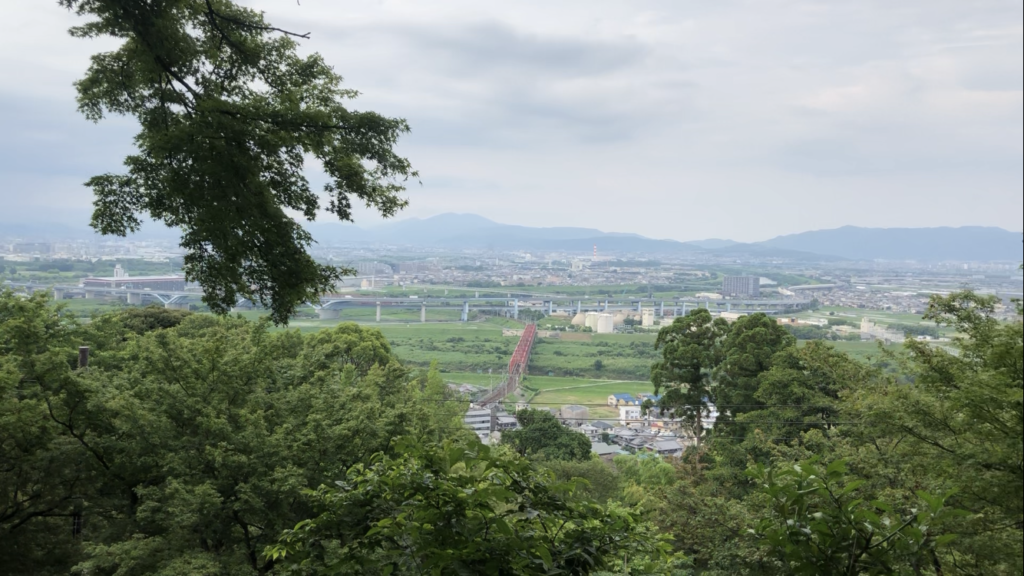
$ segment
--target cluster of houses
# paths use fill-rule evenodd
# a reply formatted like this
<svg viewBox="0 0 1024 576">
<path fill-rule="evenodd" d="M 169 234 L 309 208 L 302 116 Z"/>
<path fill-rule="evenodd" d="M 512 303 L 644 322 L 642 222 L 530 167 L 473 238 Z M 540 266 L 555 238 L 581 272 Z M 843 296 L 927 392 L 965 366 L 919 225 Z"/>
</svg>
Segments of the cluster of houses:
<svg viewBox="0 0 1024 576">
<path fill-rule="evenodd" d="M 587 436 L 595 453 L 603 459 L 610 459 L 619 454 L 634 453 L 643 451 L 656 453 L 663 456 L 681 456 L 686 448 L 696 444 L 696 439 L 690 431 L 685 428 L 679 419 L 661 418 L 659 408 L 649 408 L 644 412 L 643 407 L 646 400 L 656 404 L 660 397 L 652 394 L 631 394 L 624 393 L 608 395 L 607 405 L 619 409 L 619 421 L 612 422 L 590 417 L 588 407 L 580 405 L 567 405 L 560 408 L 539 408 L 549 411 L 565 425 Z M 498 407 L 471 407 L 464 419 L 467 426 L 475 431 L 483 443 L 500 441 L 501 432 L 519 427 L 515 416 Z M 711 406 L 705 417 L 705 425 L 712 426 L 717 416 L 717 411 Z M 519 404 L 516 410 L 528 408 L 527 404 Z"/>
</svg>

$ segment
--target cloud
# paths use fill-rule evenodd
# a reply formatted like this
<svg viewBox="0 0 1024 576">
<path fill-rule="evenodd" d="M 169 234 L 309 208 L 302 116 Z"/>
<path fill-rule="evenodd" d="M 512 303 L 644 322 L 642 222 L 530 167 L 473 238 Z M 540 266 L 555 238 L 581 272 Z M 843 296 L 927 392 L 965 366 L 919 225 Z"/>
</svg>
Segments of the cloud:
<svg viewBox="0 0 1024 576">
<path fill-rule="evenodd" d="M 413 131 L 399 146 L 422 174 L 423 185 L 409 187 L 410 208 L 403 215 L 421 217 L 450 211 L 473 212 L 504 222 L 543 226 L 576 225 L 683 240 L 710 237 L 756 240 L 807 229 L 844 225 L 911 226 L 979 224 L 1021 229 L 1024 104 L 1024 6 L 997 0 L 931 0 L 839 2 L 800 0 L 722 0 L 714 2 L 567 0 L 555 3 L 530 0 L 507 3 L 443 0 L 427 3 L 410 0 L 305 0 L 300 4 L 250 0 L 275 24 L 313 34 L 300 49 L 320 52 L 362 95 L 350 105 L 408 119 Z M 118 167 L 133 134 L 129 120 L 92 126 L 75 117 L 71 82 L 85 70 L 88 53 L 113 44 L 68 39 L 63 30 L 75 20 L 46 2 L 19 4 L 9 36 L 0 39 L 0 86 L 0 119 L 7 135 L 0 164 L 6 206 L 22 205 L 9 182 L 33 182 L 41 199 L 51 194 L 57 206 L 71 198 L 67 182 Z M 370 212 L 357 212 L 361 224 L 375 219 Z M 323 178 L 311 168 L 314 185 Z"/>
</svg>

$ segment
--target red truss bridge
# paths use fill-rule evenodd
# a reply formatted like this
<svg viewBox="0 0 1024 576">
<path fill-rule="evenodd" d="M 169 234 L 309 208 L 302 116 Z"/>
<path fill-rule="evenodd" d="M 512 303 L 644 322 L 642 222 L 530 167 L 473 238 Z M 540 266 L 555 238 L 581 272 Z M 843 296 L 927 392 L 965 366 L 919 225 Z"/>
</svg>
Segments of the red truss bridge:
<svg viewBox="0 0 1024 576">
<path fill-rule="evenodd" d="M 517 389 L 522 379 L 526 375 L 530 356 L 536 335 L 536 324 L 527 324 L 509 362 L 507 375 L 502 384 L 481 400 L 482 405 L 498 402 L 506 396 Z"/>
</svg>

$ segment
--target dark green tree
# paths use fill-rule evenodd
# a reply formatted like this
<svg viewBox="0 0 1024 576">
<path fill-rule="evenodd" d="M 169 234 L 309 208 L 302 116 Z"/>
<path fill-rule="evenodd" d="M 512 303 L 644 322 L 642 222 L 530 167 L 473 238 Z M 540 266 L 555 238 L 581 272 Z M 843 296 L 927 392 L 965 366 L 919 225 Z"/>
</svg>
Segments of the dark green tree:
<svg viewBox="0 0 1024 576">
<path fill-rule="evenodd" d="M 345 271 L 315 262 L 307 251 L 313 238 L 286 211 L 294 211 L 311 221 L 322 207 L 302 171 L 307 157 L 315 158 L 331 180 L 324 187 L 327 211 L 345 221 L 351 220 L 353 198 L 390 217 L 405 206 L 403 181 L 416 173 L 392 150 L 399 136 L 409 130 L 405 121 L 347 109 L 342 103 L 358 94 L 341 86 L 341 78 L 316 54 L 298 56 L 295 38 L 309 37 L 270 26 L 261 13 L 226 0 L 58 0 L 61 5 L 90 21 L 70 30 L 73 36 L 84 38 L 112 37 L 122 42 L 118 49 L 94 55 L 86 76 L 77 82 L 79 109 L 89 120 L 100 121 L 106 114 L 131 115 L 141 124 L 134 141 L 137 152 L 125 158 L 126 173 L 96 175 L 86 183 L 96 193 L 92 225 L 103 234 L 125 235 L 139 228 L 143 215 L 181 229 L 185 275 L 204 287 L 204 300 L 214 312 L 224 313 L 242 297 L 269 305 L 275 323 L 286 323 L 296 306 L 332 289 Z"/>
<path fill-rule="evenodd" d="M 1024 394 L 1024 357 L 1020 302 L 1016 303 L 1018 318 L 1005 323 L 993 317 L 996 297 L 957 291 L 947 296 L 934 296 L 924 317 L 955 329 L 954 351 L 912 340 L 906 341 L 907 357 L 893 357 L 900 365 L 901 378 L 897 381 L 882 381 L 857 391 L 846 404 L 851 417 L 864 420 L 864 425 L 849 431 L 852 439 L 875 449 L 857 451 L 849 462 L 863 468 L 887 471 L 884 480 L 891 485 L 894 479 L 903 486 L 912 483 L 934 493 L 954 492 L 949 503 L 970 513 L 955 530 L 961 534 L 947 553 L 936 556 L 942 566 L 968 573 L 1017 573 L 1024 569 Z"/>
<path fill-rule="evenodd" d="M 837 426 L 841 409 L 840 394 L 864 385 L 879 377 L 876 369 L 853 359 L 824 342 L 809 342 L 806 346 L 786 348 L 773 357 L 770 369 L 758 375 L 752 400 L 759 405 L 738 416 L 737 421 L 747 433 L 755 429 L 762 431 L 769 437 L 795 439 L 808 430 L 815 429 L 826 431 Z M 791 440 L 779 440 L 781 444 Z"/>
<path fill-rule="evenodd" d="M 520 428 L 502 432 L 502 442 L 508 445 L 520 455 L 552 460 L 579 461 L 589 460 L 591 456 L 591 444 L 586 436 L 565 426 L 548 411 L 527 409 L 517 412 L 516 417 Z"/>
<path fill-rule="evenodd" d="M 661 395 L 657 406 L 668 414 L 681 419 L 688 425 L 699 442 L 702 437 L 709 404 L 714 401 L 712 389 L 712 373 L 722 361 L 722 344 L 730 328 L 724 319 L 713 319 L 709 311 L 705 309 L 694 309 L 658 332 L 655 348 L 661 351 L 662 359 L 652 365 L 651 380 L 655 388 L 655 393 Z"/>
<path fill-rule="evenodd" d="M 59 313 L 59 308 L 49 306 L 46 295 L 39 291 L 26 299 L 4 288 L 0 293 L 0 556 L 4 572 L 12 574 L 67 574 L 67 569 L 82 557 L 73 533 L 73 519 L 83 503 L 83 497 L 97 480 L 98 469 L 75 440 L 49 417 L 49 391 L 59 389 L 74 377 L 75 326 L 72 319 Z"/>
<path fill-rule="evenodd" d="M 24 574 L 67 574 L 74 569 L 94 575 L 191 574 L 261 574 L 275 569 L 260 553 L 285 530 L 313 512 L 301 492 L 342 477 L 345 470 L 377 453 L 392 453 L 394 438 L 409 434 L 444 440 L 459 433 L 452 421 L 461 404 L 436 395 L 446 387 L 429 374 L 424 387 L 394 358 L 380 332 L 347 325 L 306 338 L 296 331 L 269 332 L 269 323 L 193 314 L 163 324 L 138 321 L 138 314 L 111 313 L 79 327 L 41 294 L 27 298 L 0 292 L 0 547 L 5 569 Z M 91 346 L 89 368 L 75 368 L 79 344 Z M 430 398 L 446 400 L 439 411 Z"/>
<path fill-rule="evenodd" d="M 560 482 L 576 481 L 576 492 L 603 504 L 621 500 L 621 480 L 616 467 L 610 466 L 593 454 L 591 459 L 579 461 L 547 460 L 540 463 L 543 468 L 553 473 L 556 480 Z"/>
<path fill-rule="evenodd" d="M 662 559 L 660 540 L 631 510 L 616 506 L 604 507 L 576 495 L 573 483 L 556 483 L 548 472 L 539 471 L 527 460 L 475 443 L 469 446 L 449 443 L 421 446 L 405 441 L 398 456 L 377 455 L 371 464 L 354 466 L 335 486 L 323 486 L 314 493 L 318 514 L 285 532 L 279 543 L 266 551 L 270 560 L 292 566 L 298 574 L 491 574 L 505 576 L 561 574 L 586 575 L 604 568 L 616 568 L 617 561 L 624 557 Z M 634 561 L 635 569 L 644 570 L 643 562 Z"/>
<path fill-rule="evenodd" d="M 755 313 L 738 319 L 730 328 L 728 335 L 722 346 L 722 360 L 715 370 L 715 398 L 718 403 L 729 406 L 728 411 L 722 414 L 735 415 L 757 409 L 759 402 L 755 396 L 758 389 L 758 377 L 771 368 L 773 357 L 779 352 L 796 344 L 796 340 L 773 318 L 761 313 Z"/>
<path fill-rule="evenodd" d="M 944 533 L 942 524 L 963 513 L 945 506 L 946 497 L 937 497 L 918 491 L 918 506 L 900 511 L 882 500 L 872 499 L 860 489 L 865 481 L 848 472 L 844 460 L 834 461 L 826 467 L 820 465 L 816 457 L 798 464 L 784 466 L 776 470 L 758 465 L 750 470 L 750 474 L 761 486 L 762 493 L 768 497 L 770 514 L 759 521 L 755 532 L 762 544 L 774 553 L 782 563 L 779 574 L 885 575 L 914 575 L 932 571 L 935 550 L 953 540 L 956 535 Z"/>
</svg>

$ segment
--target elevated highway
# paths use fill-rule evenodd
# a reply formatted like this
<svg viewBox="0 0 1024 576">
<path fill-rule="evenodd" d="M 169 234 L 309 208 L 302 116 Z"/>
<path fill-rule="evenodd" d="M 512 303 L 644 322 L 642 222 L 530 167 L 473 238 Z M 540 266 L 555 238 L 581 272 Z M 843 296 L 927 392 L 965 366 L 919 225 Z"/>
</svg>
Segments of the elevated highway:
<svg viewBox="0 0 1024 576">
<path fill-rule="evenodd" d="M 645 308 L 653 308 L 658 317 L 683 315 L 694 308 L 706 308 L 714 312 L 785 314 L 805 309 L 812 301 L 800 298 L 768 300 L 754 299 L 644 298 L 582 298 L 570 296 L 539 295 L 523 300 L 518 293 L 510 298 L 478 293 L 475 297 L 452 298 L 435 296 L 375 296 L 344 294 L 324 294 L 319 301 L 308 303 L 323 319 L 338 318 L 342 310 L 350 308 L 376 307 L 376 321 L 381 321 L 382 310 L 390 308 L 420 309 L 420 321 L 426 322 L 428 309 L 461 309 L 461 321 L 468 321 L 471 310 L 485 311 L 518 319 L 521 310 L 539 310 L 549 315 L 558 312 L 574 314 L 596 311 L 601 312 L 641 311 Z M 203 293 L 197 290 L 174 291 L 147 289 L 90 287 L 36 283 L 19 283 L 5 282 L 5 286 L 26 291 L 51 290 L 55 299 L 79 296 L 87 298 L 110 297 L 124 298 L 127 303 L 135 305 L 159 303 L 168 308 L 183 308 L 202 299 Z M 237 309 L 251 309 L 254 303 L 241 298 L 236 304 Z"/>
</svg>

